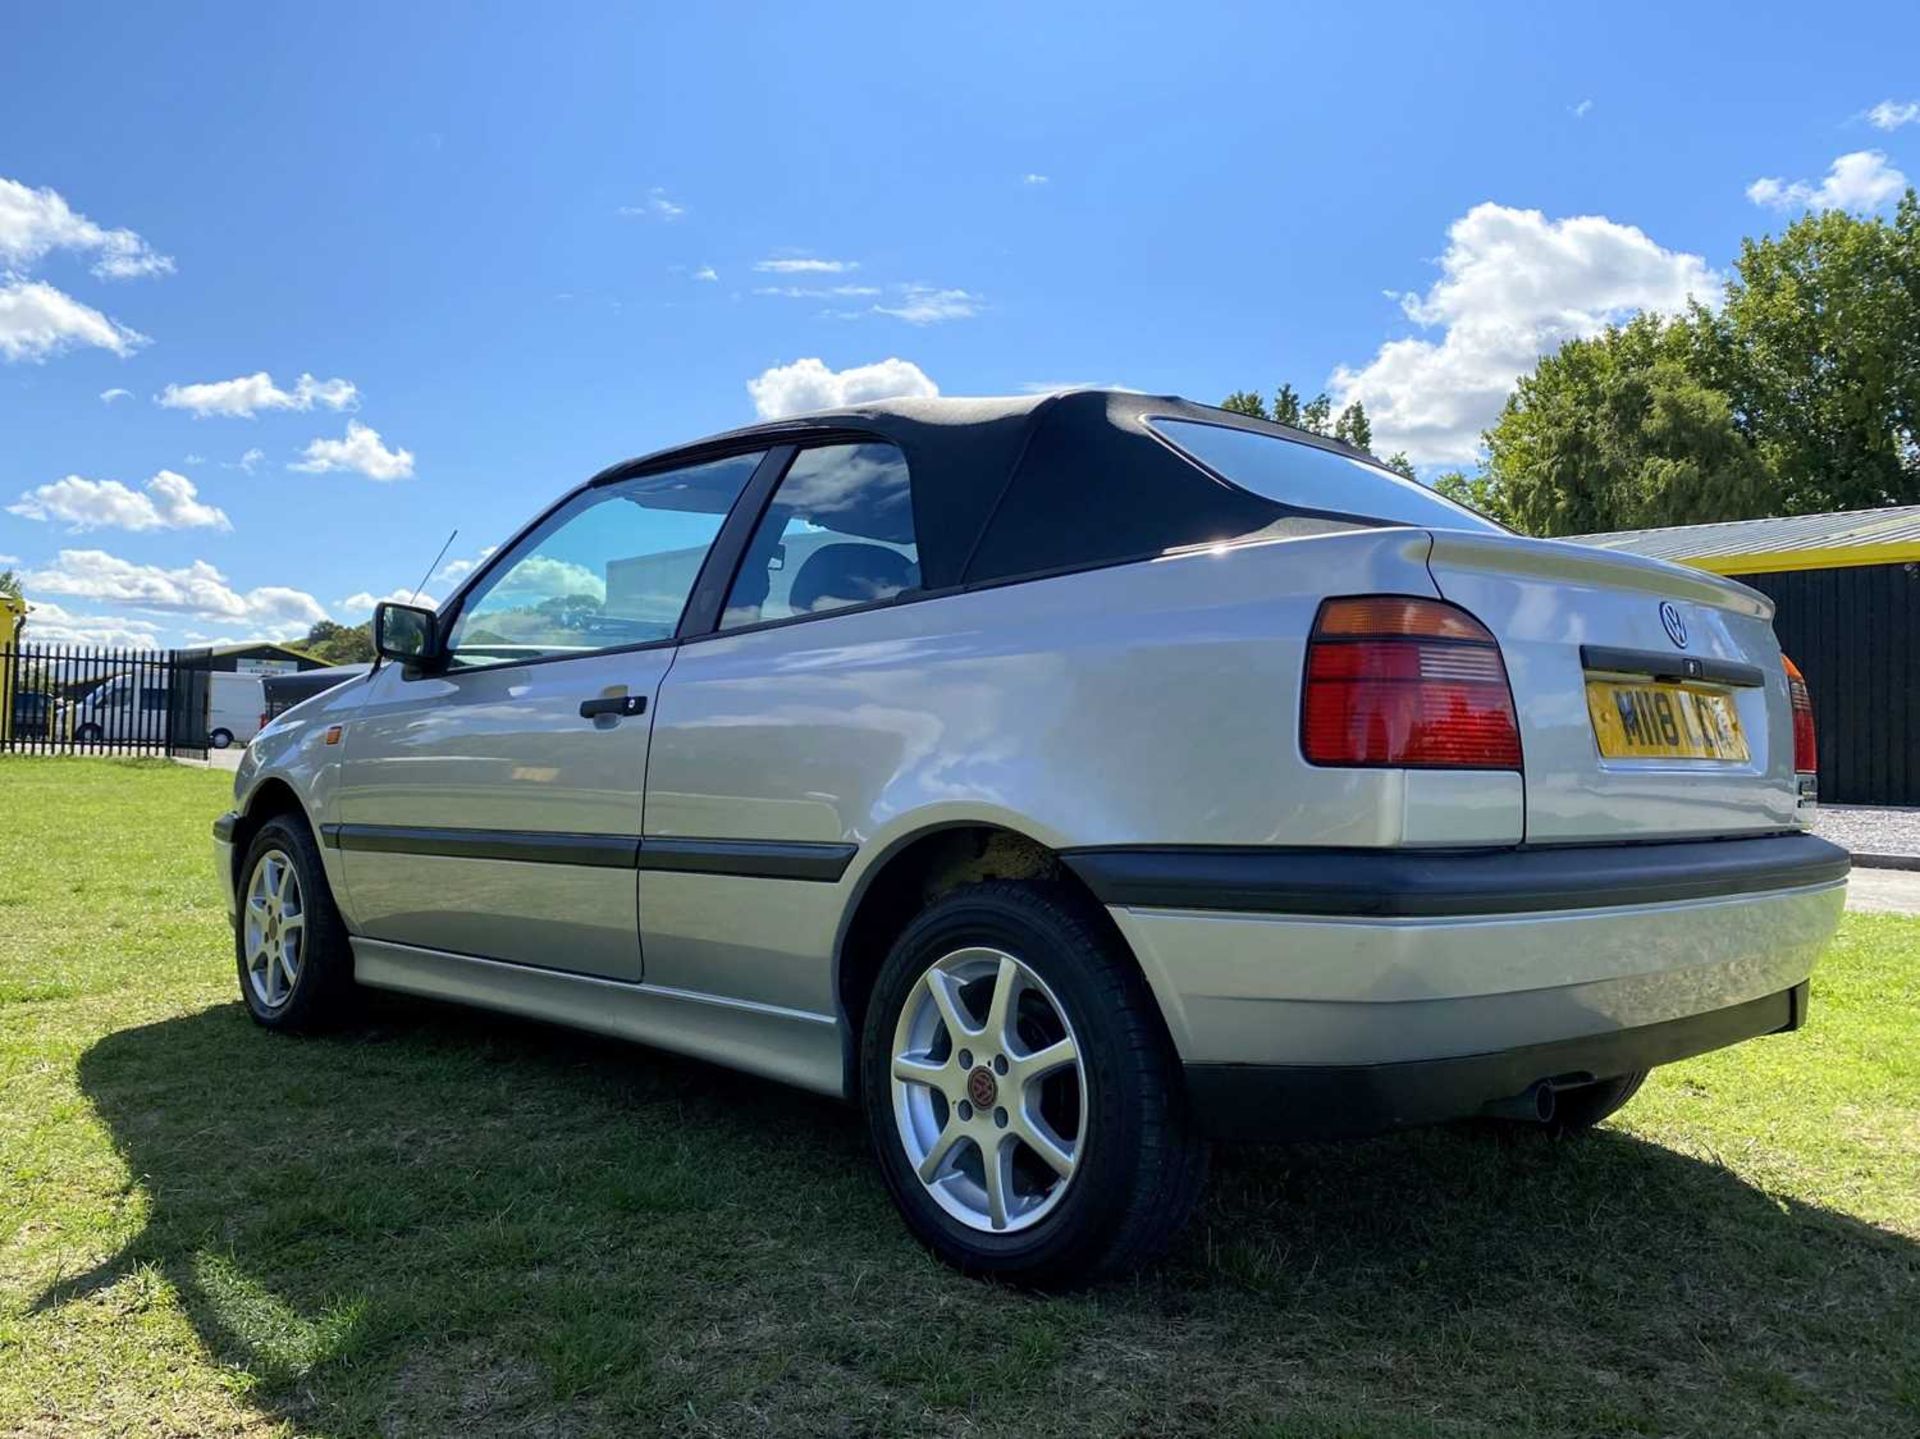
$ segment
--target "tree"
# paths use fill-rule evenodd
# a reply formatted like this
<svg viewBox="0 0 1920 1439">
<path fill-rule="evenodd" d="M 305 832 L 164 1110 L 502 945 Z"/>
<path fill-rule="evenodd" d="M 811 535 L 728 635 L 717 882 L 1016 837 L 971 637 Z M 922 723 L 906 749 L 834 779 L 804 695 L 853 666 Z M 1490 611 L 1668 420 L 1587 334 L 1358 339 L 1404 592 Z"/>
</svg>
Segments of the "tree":
<svg viewBox="0 0 1920 1439">
<path fill-rule="evenodd" d="M 1220 407 L 1225 410 L 1261 419 L 1269 418 L 1267 408 L 1259 393 L 1251 391 L 1234 391 L 1223 400 Z"/>
<path fill-rule="evenodd" d="M 1342 410 L 1333 427 L 1333 437 L 1371 454 L 1371 428 L 1362 403 L 1356 399 Z"/>
<path fill-rule="evenodd" d="M 15 571 L 10 568 L 0 569 L 0 595 L 5 595 L 16 599 L 23 598 L 23 590 L 21 581 Z"/>
<path fill-rule="evenodd" d="M 330 664 L 344 664 L 370 662 L 375 656 L 370 621 L 351 627 L 324 620 L 315 624 L 306 636 L 296 647 Z"/>
<path fill-rule="evenodd" d="M 1779 236 L 1745 240 L 1723 306 L 1716 315 L 1697 308 L 1687 362 L 1694 373 L 1730 398 L 1737 426 L 1753 442 L 1776 482 L 1774 512 L 1801 513 L 1920 502 L 1920 203 L 1909 188 L 1891 223 L 1834 209 L 1800 218 Z"/>
<path fill-rule="evenodd" d="M 1381 462 L 1388 468 L 1411 480 L 1418 480 L 1415 467 L 1406 451 L 1397 451 Z"/>
<path fill-rule="evenodd" d="M 1328 435 L 1332 404 L 1328 395 L 1323 392 L 1301 407 L 1298 427 L 1318 435 Z"/>
<path fill-rule="evenodd" d="M 1432 488 L 1442 495 L 1503 523 L 1512 524 L 1512 518 L 1507 509 L 1504 493 L 1499 490 L 1492 479 L 1483 472 L 1471 476 L 1458 470 L 1441 473 L 1433 482 Z"/>
<path fill-rule="evenodd" d="M 1485 438 L 1488 454 L 1474 504 L 1528 533 L 1552 536 L 1744 518 L 1772 512 L 1776 496 L 1759 453 L 1737 425 L 1727 396 L 1696 378 L 1688 363 L 1697 341 L 1691 323 L 1643 315 L 1589 339 L 1570 342 L 1521 379 Z"/>
<path fill-rule="evenodd" d="M 1299 395 L 1290 385 L 1283 383 L 1275 395 L 1272 418 L 1278 423 L 1296 428 L 1302 427 L 1302 407 Z"/>
</svg>

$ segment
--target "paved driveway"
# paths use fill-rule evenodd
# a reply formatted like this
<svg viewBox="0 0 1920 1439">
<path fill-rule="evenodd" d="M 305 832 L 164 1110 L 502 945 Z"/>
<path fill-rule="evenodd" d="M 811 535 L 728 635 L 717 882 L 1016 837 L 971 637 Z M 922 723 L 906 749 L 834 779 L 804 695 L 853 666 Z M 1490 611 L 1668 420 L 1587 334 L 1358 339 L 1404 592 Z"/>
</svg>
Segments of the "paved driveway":
<svg viewBox="0 0 1920 1439">
<path fill-rule="evenodd" d="M 1851 910 L 1920 914 L 1920 872 L 1912 871 L 1855 867 L 1850 877 L 1847 907 Z"/>
</svg>

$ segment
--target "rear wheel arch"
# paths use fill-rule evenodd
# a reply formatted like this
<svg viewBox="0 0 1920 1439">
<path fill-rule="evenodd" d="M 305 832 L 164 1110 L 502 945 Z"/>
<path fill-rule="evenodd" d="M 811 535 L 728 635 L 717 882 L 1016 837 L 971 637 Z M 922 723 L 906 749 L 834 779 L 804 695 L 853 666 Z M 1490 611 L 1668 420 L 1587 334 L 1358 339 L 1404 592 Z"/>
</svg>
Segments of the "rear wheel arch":
<svg viewBox="0 0 1920 1439">
<path fill-rule="evenodd" d="M 859 1044 L 874 984 L 893 945 L 916 917 L 937 898 L 965 885 L 997 880 L 1047 884 L 1083 901 L 1086 913 L 1139 968 L 1138 958 L 1105 909 L 1053 849 L 1028 835 L 1000 824 L 958 822 L 923 830 L 898 840 L 864 874 L 843 926 L 835 957 L 835 996 L 843 1021 L 845 1091 L 851 1097 L 859 1093 Z"/>
</svg>

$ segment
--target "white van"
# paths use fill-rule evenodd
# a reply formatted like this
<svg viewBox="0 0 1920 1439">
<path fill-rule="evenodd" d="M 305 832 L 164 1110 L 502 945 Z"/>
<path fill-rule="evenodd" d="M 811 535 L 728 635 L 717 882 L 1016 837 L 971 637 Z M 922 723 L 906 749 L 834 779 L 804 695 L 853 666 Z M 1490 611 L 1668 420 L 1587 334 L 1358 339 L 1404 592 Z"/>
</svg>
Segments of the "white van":
<svg viewBox="0 0 1920 1439">
<path fill-rule="evenodd" d="M 149 675 L 139 672 L 115 675 L 97 686 L 76 704 L 72 718 L 72 737 L 86 743 L 157 744 L 166 737 L 170 691 L 163 671 Z M 211 748 L 223 749 L 248 742 L 259 730 L 264 701 L 260 675 L 216 671 L 208 676 L 207 736 Z"/>
</svg>

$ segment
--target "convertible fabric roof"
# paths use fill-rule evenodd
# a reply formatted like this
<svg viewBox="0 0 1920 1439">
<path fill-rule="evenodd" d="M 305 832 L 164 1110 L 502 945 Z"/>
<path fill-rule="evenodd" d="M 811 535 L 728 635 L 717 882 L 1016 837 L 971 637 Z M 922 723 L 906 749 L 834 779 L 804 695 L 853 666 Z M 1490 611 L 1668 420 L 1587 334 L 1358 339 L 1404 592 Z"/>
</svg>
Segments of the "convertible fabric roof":
<svg viewBox="0 0 1920 1439">
<path fill-rule="evenodd" d="M 1219 480 L 1157 437 L 1145 422 L 1153 417 L 1186 419 L 1253 430 L 1376 463 L 1370 456 L 1330 439 L 1172 397 L 1088 390 L 1029 397 L 896 399 L 879 401 L 747 427 L 620 465 L 604 473 L 607 479 L 747 447 L 838 437 L 880 437 L 903 450 L 911 473 L 923 584 L 932 589 L 1145 557 L 1173 549 L 1246 537 L 1293 513 L 1289 508 Z"/>
</svg>

